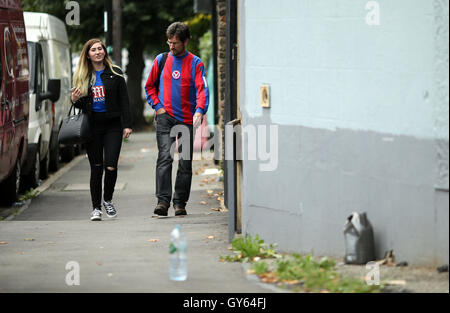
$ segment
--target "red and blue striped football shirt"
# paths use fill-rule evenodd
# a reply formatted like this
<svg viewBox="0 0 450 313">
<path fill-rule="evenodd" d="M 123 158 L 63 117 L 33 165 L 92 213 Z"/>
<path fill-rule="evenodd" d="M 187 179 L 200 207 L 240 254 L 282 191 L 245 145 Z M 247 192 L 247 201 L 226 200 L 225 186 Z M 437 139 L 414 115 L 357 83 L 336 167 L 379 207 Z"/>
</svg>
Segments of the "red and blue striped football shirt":
<svg viewBox="0 0 450 313">
<path fill-rule="evenodd" d="M 154 84 L 157 79 L 159 65 L 162 59 L 162 54 L 158 55 L 152 65 L 147 82 L 145 86 L 147 101 L 153 109 L 157 110 L 163 108 L 172 116 L 178 120 L 186 124 L 193 124 L 193 115 L 197 112 L 204 114 L 207 112 L 209 101 L 209 92 L 204 65 L 200 58 L 187 51 L 185 56 L 179 57 L 173 56 L 171 52 L 168 55 L 164 68 L 161 73 L 159 90 L 156 90 Z"/>
</svg>

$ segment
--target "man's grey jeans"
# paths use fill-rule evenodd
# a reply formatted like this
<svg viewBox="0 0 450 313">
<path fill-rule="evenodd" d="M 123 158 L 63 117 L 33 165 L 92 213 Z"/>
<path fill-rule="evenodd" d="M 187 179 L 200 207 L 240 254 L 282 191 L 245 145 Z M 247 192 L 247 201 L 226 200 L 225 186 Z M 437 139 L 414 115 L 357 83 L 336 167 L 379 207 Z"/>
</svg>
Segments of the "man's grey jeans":
<svg viewBox="0 0 450 313">
<path fill-rule="evenodd" d="M 192 175 L 193 142 L 194 138 L 193 126 L 182 123 L 167 113 L 157 115 L 156 131 L 158 150 L 158 156 L 156 170 L 156 195 L 159 203 L 163 202 L 170 206 L 172 195 L 172 168 L 174 151 L 176 138 L 178 138 L 179 154 L 179 159 L 178 168 L 175 185 L 175 192 L 173 196 L 173 204 L 184 208 L 189 199 L 191 187 Z M 171 132 L 174 127 L 178 129 L 182 129 L 184 133 L 176 133 L 171 136 Z M 190 138 L 183 138 L 187 135 L 188 133 Z M 189 148 L 189 151 L 183 151 L 183 149 Z M 189 147 L 185 147 L 188 143 Z"/>
</svg>

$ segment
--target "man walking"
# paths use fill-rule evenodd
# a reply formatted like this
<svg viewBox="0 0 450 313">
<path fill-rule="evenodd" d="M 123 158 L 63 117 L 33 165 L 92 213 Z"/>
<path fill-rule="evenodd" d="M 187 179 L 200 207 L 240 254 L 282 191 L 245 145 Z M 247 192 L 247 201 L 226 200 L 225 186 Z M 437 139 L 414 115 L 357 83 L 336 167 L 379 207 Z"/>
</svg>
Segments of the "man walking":
<svg viewBox="0 0 450 313">
<path fill-rule="evenodd" d="M 158 155 L 156 171 L 156 195 L 158 199 L 158 203 L 154 211 L 156 215 L 167 216 L 171 200 L 175 211 L 175 215 L 186 215 L 186 205 L 190 195 L 192 176 L 192 167 L 193 145 L 194 138 L 193 129 L 201 124 L 203 115 L 207 112 L 209 101 L 209 94 L 204 65 L 201 59 L 185 50 L 190 38 L 190 32 L 187 24 L 176 22 L 169 26 L 166 32 L 170 53 L 158 55 L 154 61 L 145 88 L 147 97 L 147 101 L 156 112 L 156 131 L 158 150 Z M 177 134 L 178 143 L 182 143 L 179 150 L 180 156 L 175 185 L 175 192 L 172 199 L 172 170 L 173 156 L 171 152 L 171 148 L 176 139 L 170 132 L 175 127 L 187 130 Z M 184 138 L 187 134 L 190 138 Z"/>
</svg>

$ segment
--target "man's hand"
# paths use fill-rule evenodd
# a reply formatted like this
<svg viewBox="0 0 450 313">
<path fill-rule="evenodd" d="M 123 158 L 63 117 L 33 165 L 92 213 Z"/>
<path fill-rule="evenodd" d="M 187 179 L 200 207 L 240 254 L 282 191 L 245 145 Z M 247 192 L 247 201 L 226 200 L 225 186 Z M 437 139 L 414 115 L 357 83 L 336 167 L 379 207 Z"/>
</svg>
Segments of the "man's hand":
<svg viewBox="0 0 450 313">
<path fill-rule="evenodd" d="M 159 108 L 161 109 L 158 109 L 156 113 L 157 113 L 157 115 L 163 114 L 167 112 L 166 111 L 164 108 Z"/>
<path fill-rule="evenodd" d="M 194 114 L 193 119 L 193 126 L 195 127 L 199 127 L 201 125 L 202 121 L 203 114 L 197 112 L 197 113 Z"/>
<path fill-rule="evenodd" d="M 125 128 L 123 131 L 123 136 L 125 139 L 129 138 L 132 132 L 132 129 L 129 128 Z"/>
</svg>

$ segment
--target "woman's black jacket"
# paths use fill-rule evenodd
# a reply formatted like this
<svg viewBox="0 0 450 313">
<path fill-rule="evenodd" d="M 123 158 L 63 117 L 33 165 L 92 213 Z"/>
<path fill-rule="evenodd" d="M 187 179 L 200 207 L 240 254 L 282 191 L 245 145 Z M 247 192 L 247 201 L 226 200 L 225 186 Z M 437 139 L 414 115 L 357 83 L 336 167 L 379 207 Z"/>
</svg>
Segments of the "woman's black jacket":
<svg viewBox="0 0 450 313">
<path fill-rule="evenodd" d="M 114 74 L 108 66 L 106 66 L 104 71 L 101 75 L 105 90 L 105 96 L 106 114 L 107 118 L 122 117 L 123 128 L 132 128 L 132 114 L 131 116 L 129 101 L 126 82 L 124 78 L 118 75 Z M 92 86 L 90 83 L 88 90 L 88 95 L 80 98 L 80 99 L 73 103 L 75 107 L 82 110 L 90 116 L 90 121 L 92 121 L 92 113 L 93 101 Z M 118 73 L 122 75 L 122 71 L 117 68 L 113 69 Z"/>
</svg>

